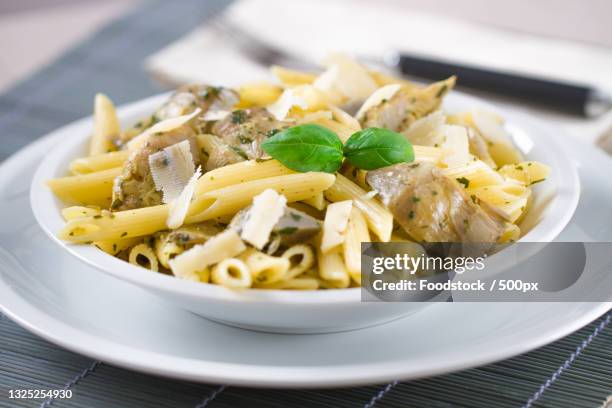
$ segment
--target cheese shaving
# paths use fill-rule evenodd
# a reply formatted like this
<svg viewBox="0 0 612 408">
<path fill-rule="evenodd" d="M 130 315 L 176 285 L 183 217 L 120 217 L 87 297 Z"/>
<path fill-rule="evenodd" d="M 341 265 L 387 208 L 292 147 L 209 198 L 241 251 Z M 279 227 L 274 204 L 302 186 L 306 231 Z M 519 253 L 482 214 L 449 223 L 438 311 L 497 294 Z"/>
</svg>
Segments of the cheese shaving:
<svg viewBox="0 0 612 408">
<path fill-rule="evenodd" d="M 374 80 L 363 66 L 345 54 L 333 54 L 324 61 L 324 65 L 327 66 L 327 70 L 320 75 L 313 83 L 314 86 L 324 91 L 336 91 L 347 97 L 350 101 L 359 101 L 364 100 L 370 96 L 378 87 Z"/>
<path fill-rule="evenodd" d="M 267 189 L 260 194 L 254 197 L 252 206 L 247 215 L 247 219 L 242 227 L 241 238 L 258 249 L 262 249 L 269 240 L 271 232 L 284 213 L 287 200 L 283 195 L 279 195 L 274 189 Z"/>
<path fill-rule="evenodd" d="M 169 205 L 168 217 L 166 223 L 169 229 L 174 229 L 179 228 L 183 223 L 187 214 L 191 200 L 194 194 L 198 178 L 202 175 L 201 167 L 198 167 L 197 169 L 183 189 L 177 198 L 172 201 Z"/>
<path fill-rule="evenodd" d="M 232 229 L 228 229 L 208 239 L 204 244 L 197 245 L 182 253 L 169 261 L 170 268 L 175 276 L 189 279 L 191 277 L 197 276 L 198 272 L 204 271 L 209 266 L 220 262 L 225 259 L 231 258 L 246 250 L 246 246 L 239 237 L 236 231 Z"/>
<path fill-rule="evenodd" d="M 162 203 L 169 203 L 178 197 L 185 187 L 195 172 L 194 160 L 190 148 L 190 144 L 188 139 L 167 147 L 159 152 L 150 155 L 148 158 L 149 165 L 155 186 L 157 190 L 162 192 Z"/>
<path fill-rule="evenodd" d="M 382 87 L 376 90 L 372 93 L 367 98 L 363 104 L 360 108 L 355 117 L 360 120 L 370 108 L 377 106 L 385 100 L 391 99 L 401 88 L 401 84 L 390 84 Z"/>
<path fill-rule="evenodd" d="M 296 106 L 302 109 L 307 109 L 308 105 L 306 101 L 302 98 L 295 94 L 295 92 L 291 89 L 286 89 L 277 100 L 271 105 L 266 108 L 277 120 L 284 120 L 287 116 L 291 109 Z"/>
<path fill-rule="evenodd" d="M 449 153 L 443 157 L 442 162 L 446 164 L 448 168 L 452 168 L 461 167 L 466 165 L 473 160 L 473 159 L 469 151 L 469 143 L 467 130 L 465 127 L 457 125 L 444 125 L 439 128 L 439 133 L 443 136 L 444 140 L 441 146 L 444 149 L 448 149 Z"/>
<path fill-rule="evenodd" d="M 137 150 L 141 148 L 151 135 L 158 133 L 164 133 L 177 128 L 185 124 L 201 113 L 201 108 L 196 108 L 193 112 L 189 114 L 171 118 L 160 121 L 129 141 L 127 145 L 128 149 L 131 151 Z"/>
<path fill-rule="evenodd" d="M 345 238 L 344 233 L 346 230 L 349 218 L 352 208 L 352 200 L 347 200 L 338 202 L 328 205 L 323 227 L 323 235 L 321 245 L 321 249 L 323 252 L 327 252 L 343 243 Z"/>
</svg>

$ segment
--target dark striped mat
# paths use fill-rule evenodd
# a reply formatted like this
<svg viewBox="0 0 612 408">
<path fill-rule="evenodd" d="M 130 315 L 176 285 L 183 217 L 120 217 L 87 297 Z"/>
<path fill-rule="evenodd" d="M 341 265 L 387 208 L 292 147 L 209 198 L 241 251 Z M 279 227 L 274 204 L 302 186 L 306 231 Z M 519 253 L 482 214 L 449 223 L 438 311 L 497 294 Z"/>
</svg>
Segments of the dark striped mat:
<svg viewBox="0 0 612 408">
<path fill-rule="evenodd" d="M 382 384 L 366 387 L 325 390 L 266 390 L 200 384 L 165 379 L 129 371 L 91 360 L 59 348 L 23 330 L 0 314 L 0 407 L 213 407 L 378 407 L 530 407 L 589 408 L 600 407 L 612 391 L 612 329 L 607 327 L 610 315 L 555 343 L 530 353 L 496 364 L 430 379 L 401 383 Z M 143 58 L 183 35 L 229 3 L 225 0 L 146 2 L 121 19 L 109 25 L 43 70 L 0 96 L 0 161 L 43 134 L 89 113 L 92 97 L 101 88 L 120 104 L 158 93 L 161 89 L 147 79 L 141 65 Z M 8 389 L 65 389 L 73 390 L 73 399 L 52 401 L 32 400 L 8 400 Z"/>
</svg>

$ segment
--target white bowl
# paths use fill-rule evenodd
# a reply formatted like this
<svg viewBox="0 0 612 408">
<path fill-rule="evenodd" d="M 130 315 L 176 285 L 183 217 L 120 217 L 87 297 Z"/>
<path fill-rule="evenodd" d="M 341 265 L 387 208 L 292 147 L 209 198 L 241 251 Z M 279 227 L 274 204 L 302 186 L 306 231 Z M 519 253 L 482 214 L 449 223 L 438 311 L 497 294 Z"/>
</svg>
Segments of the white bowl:
<svg viewBox="0 0 612 408">
<path fill-rule="evenodd" d="M 59 240 L 55 235 L 64 224 L 60 211 L 64 206 L 44 184 L 48 179 L 68 174 L 68 164 L 73 158 L 84 156 L 93 121 L 89 117 L 70 124 L 49 135 L 56 140 L 56 147 L 50 151 L 37 170 L 32 181 L 30 195 L 33 212 L 42 229 L 66 251 L 88 264 L 117 278 L 131 283 L 156 294 L 172 303 L 209 319 L 240 327 L 264 331 L 292 333 L 317 333 L 349 330 L 383 323 L 414 313 L 431 303 L 387 303 L 361 302 L 360 288 L 313 291 L 291 291 L 247 289 L 238 291 L 215 285 L 186 281 L 162 274 L 155 273 L 115 258 L 90 245 L 70 245 Z M 505 114 L 517 146 L 528 158 L 546 163 L 552 168 L 551 177 L 545 182 L 535 186 L 533 208 L 521 226 L 526 232 L 521 240 L 535 242 L 547 242 L 553 240 L 569 222 L 577 205 L 580 190 L 578 176 L 572 162 L 555 139 L 563 136 L 560 132 L 521 115 Z M 118 112 L 121 122 L 128 125 L 149 114 L 162 102 L 167 95 L 158 95 L 121 108 Z M 481 107 L 496 110 L 473 98 L 455 92 L 446 98 L 445 109 L 451 111 Z"/>
</svg>

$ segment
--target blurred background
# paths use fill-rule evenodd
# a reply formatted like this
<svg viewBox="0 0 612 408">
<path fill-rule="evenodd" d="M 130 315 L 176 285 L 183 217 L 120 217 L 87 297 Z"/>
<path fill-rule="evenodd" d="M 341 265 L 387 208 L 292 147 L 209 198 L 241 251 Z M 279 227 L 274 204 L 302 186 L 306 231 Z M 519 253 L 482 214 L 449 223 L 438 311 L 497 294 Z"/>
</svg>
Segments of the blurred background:
<svg viewBox="0 0 612 408">
<path fill-rule="evenodd" d="M 197 81 L 227 82 L 229 66 L 234 83 L 267 77 L 267 71 L 234 46 L 214 28 L 220 20 L 226 21 L 267 43 L 313 62 L 320 61 L 328 52 L 341 51 L 379 61 L 390 50 L 398 50 L 442 60 L 557 80 L 588 84 L 612 93 L 612 26 L 608 23 L 612 12 L 612 2 L 605 0 L 563 0 L 521 0 L 513 1 L 461 0 L 381 0 L 312 0 L 308 1 L 254 0 L 233 1 L 201 0 L 201 8 L 223 8 L 223 17 L 215 17 L 200 23 L 166 20 L 183 27 L 173 29 L 182 35 L 142 39 L 148 51 L 135 62 L 145 78 L 149 78 L 152 90 L 163 90 L 176 83 Z M 146 7 L 151 2 L 134 0 L 15 0 L 0 2 L 0 92 L 7 90 L 54 61 L 68 50 L 81 44 L 104 27 Z M 511 101 L 506 105 L 518 109 L 534 111 L 540 116 L 554 120 L 580 140 L 599 144 L 612 152 L 612 136 L 606 136 L 612 126 L 612 114 L 587 119 L 568 116 Z M 134 58 L 117 52 L 117 64 L 134 64 Z M 187 0 L 180 0 L 172 3 L 179 10 Z M 168 31 L 168 27 L 162 26 L 160 32 Z M 509 101 L 499 98 L 502 105 Z"/>
</svg>

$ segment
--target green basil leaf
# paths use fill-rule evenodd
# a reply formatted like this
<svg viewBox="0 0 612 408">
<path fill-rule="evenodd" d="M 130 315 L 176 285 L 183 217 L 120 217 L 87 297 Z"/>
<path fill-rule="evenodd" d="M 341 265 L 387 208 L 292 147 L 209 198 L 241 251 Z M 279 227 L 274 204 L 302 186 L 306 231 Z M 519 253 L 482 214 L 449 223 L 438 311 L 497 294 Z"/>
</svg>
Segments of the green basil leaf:
<svg viewBox="0 0 612 408">
<path fill-rule="evenodd" d="M 263 142 L 261 146 L 264 151 L 290 169 L 301 172 L 316 171 L 333 173 L 339 169 L 343 162 L 342 142 L 334 132 L 321 126 L 312 123 L 289 128 L 277 133 Z"/>
<path fill-rule="evenodd" d="M 388 129 L 376 128 L 367 128 L 351 135 L 344 147 L 344 154 L 349 163 L 360 169 L 371 170 L 404 162 L 412 162 L 414 159 L 414 153 L 412 145 L 404 136 Z"/>
</svg>

